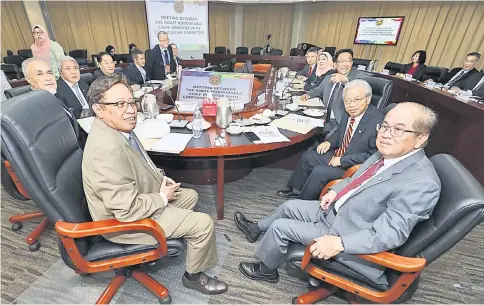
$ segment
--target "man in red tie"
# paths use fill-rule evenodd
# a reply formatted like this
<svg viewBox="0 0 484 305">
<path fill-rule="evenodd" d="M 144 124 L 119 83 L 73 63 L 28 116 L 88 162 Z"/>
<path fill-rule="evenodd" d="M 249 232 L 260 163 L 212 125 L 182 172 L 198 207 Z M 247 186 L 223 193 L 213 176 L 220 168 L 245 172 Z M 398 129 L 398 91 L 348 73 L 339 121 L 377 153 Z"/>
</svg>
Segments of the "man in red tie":
<svg viewBox="0 0 484 305">
<path fill-rule="evenodd" d="M 343 99 L 345 110 L 341 123 L 334 133 L 324 142 L 306 151 L 303 155 L 287 184 L 287 189 L 277 191 L 278 195 L 284 198 L 296 198 L 308 200 L 317 200 L 322 187 L 330 181 L 342 177 L 346 169 L 357 164 L 361 164 L 377 151 L 376 144 L 376 125 L 382 122 L 383 114 L 375 107 L 370 104 L 372 93 L 372 88 L 365 80 L 357 79 L 348 83 L 344 88 Z"/>
<path fill-rule="evenodd" d="M 301 80 L 305 80 L 312 77 L 316 70 L 317 57 L 318 57 L 317 53 L 320 48 L 316 47 L 312 47 L 307 51 L 306 56 L 307 63 L 304 67 L 304 68 L 296 73 L 296 78 Z"/>
<path fill-rule="evenodd" d="M 384 269 L 360 259 L 356 255 L 382 252 L 397 248 L 405 243 L 417 223 L 430 217 L 439 198 L 441 187 L 440 180 L 432 164 L 425 155 L 423 149 L 433 128 L 437 123 L 437 116 L 432 110 L 420 104 L 405 102 L 399 104 L 387 113 L 382 124 L 377 127 L 378 133 L 376 143 L 378 151 L 367 160 L 354 175 L 333 186 L 320 200 L 291 200 L 284 203 L 272 214 L 256 222 L 248 221 L 241 212 L 236 212 L 235 221 L 238 228 L 242 230 L 249 242 L 255 242 L 264 231 L 265 233 L 254 254 L 261 260 L 255 263 L 241 262 L 238 269 L 246 276 L 254 280 L 277 282 L 279 278 L 277 268 L 284 264 L 287 247 L 291 241 L 307 245 L 316 240 L 310 248 L 312 255 L 325 260 L 333 259 L 349 267 L 379 285 L 388 285 L 388 281 L 384 273 Z"/>
</svg>

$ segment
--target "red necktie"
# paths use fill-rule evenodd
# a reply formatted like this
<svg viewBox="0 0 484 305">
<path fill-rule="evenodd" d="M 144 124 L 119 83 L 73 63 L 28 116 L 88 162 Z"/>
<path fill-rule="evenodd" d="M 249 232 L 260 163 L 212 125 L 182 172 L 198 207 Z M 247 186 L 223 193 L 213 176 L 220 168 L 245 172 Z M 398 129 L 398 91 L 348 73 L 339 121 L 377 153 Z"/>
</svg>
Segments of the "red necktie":
<svg viewBox="0 0 484 305">
<path fill-rule="evenodd" d="M 346 132 L 341 146 L 335 151 L 335 155 L 336 157 L 340 157 L 344 155 L 348 147 L 352 137 L 353 127 L 353 126 L 355 122 L 355 118 L 351 118 L 350 121 L 350 123 Z"/>
<path fill-rule="evenodd" d="M 309 69 L 308 78 L 311 76 L 312 72 L 312 66 L 310 66 Z"/>
<path fill-rule="evenodd" d="M 364 182 L 368 180 L 373 177 L 384 164 L 384 162 L 383 158 L 380 158 L 377 162 L 372 165 L 362 174 L 356 178 L 351 181 L 348 185 L 339 192 L 333 201 L 334 202 L 335 202 L 345 195 L 350 191 L 358 187 Z"/>
</svg>

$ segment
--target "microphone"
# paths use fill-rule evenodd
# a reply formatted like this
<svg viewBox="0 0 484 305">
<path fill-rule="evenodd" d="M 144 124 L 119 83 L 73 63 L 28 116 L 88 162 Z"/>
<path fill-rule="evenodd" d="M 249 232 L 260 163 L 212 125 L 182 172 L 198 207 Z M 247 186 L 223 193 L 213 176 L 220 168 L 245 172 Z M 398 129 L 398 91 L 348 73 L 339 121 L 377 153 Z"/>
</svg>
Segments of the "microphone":
<svg viewBox="0 0 484 305">
<path fill-rule="evenodd" d="M 177 111 L 177 121 L 172 121 L 170 124 L 171 127 L 178 128 L 184 128 L 188 123 L 188 121 L 186 120 L 180 120 L 180 113 L 178 105 L 177 105 L 173 99 L 171 90 L 166 90 L 166 94 L 169 96 L 173 103 Z"/>
<path fill-rule="evenodd" d="M 293 78 L 291 82 L 285 87 L 281 93 L 281 98 L 283 99 L 284 97 L 284 93 L 289 86 L 293 83 L 296 78 Z"/>
<path fill-rule="evenodd" d="M 194 60 L 196 59 L 192 56 L 189 57 Z"/>
</svg>

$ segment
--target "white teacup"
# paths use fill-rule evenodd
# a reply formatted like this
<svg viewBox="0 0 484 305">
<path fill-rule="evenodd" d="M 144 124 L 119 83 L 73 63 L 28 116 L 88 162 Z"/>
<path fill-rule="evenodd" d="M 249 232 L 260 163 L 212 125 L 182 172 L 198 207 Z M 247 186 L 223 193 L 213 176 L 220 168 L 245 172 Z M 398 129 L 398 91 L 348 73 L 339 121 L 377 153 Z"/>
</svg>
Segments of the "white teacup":
<svg viewBox="0 0 484 305">
<path fill-rule="evenodd" d="M 389 75 L 389 70 L 387 69 L 382 69 L 382 72 L 381 73 L 385 75 Z"/>
</svg>

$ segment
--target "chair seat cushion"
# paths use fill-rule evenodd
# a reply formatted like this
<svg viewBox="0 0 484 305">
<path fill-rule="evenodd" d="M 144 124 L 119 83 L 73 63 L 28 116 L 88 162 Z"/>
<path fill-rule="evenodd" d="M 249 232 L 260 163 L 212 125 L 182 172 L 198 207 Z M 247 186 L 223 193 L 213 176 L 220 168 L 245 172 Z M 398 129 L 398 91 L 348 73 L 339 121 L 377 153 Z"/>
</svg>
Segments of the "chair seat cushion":
<svg viewBox="0 0 484 305">
<path fill-rule="evenodd" d="M 103 238 L 98 238 L 96 242 L 92 244 L 84 258 L 89 262 L 112 258 L 135 254 L 155 249 L 158 247 L 158 244 L 154 245 L 139 245 L 123 244 L 113 243 Z M 183 251 L 185 246 L 183 239 L 168 239 L 167 241 L 168 251 L 167 256 L 171 257 L 180 255 Z"/>
</svg>

